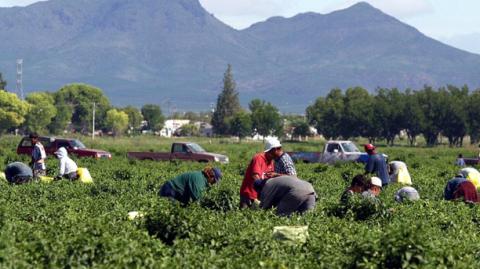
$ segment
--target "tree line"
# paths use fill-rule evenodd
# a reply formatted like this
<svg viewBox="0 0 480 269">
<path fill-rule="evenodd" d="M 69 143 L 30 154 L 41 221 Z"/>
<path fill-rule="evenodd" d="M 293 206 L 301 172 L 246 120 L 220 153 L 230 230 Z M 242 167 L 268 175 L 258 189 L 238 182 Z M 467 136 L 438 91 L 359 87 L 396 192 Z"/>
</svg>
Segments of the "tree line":
<svg viewBox="0 0 480 269">
<path fill-rule="evenodd" d="M 199 113 L 189 112 L 184 114 L 182 118 L 211 120 L 215 135 L 223 136 L 230 135 L 242 138 L 255 135 L 268 136 L 283 136 L 286 131 L 296 136 L 310 136 L 310 126 L 314 126 L 320 134 L 329 139 L 365 137 L 373 142 L 384 138 L 391 146 L 400 133 L 405 132 L 410 144 L 415 145 L 417 136 L 423 136 L 428 146 L 432 146 L 438 143 L 441 136 L 446 137 L 451 146 L 462 146 L 464 137 L 469 136 L 472 144 L 480 142 L 480 111 L 477 107 L 480 102 L 480 88 L 471 92 L 467 86 L 459 87 L 451 85 L 435 89 L 426 85 L 422 89 L 401 91 L 395 88 L 378 88 L 373 95 L 361 87 L 350 88 L 344 91 L 338 88 L 333 89 L 324 97 L 319 97 L 306 110 L 306 120 L 300 116 L 282 116 L 277 108 L 271 103 L 258 99 L 251 100 L 247 110 L 241 107 L 231 65 L 224 73 L 223 88 L 218 97 L 214 113 Z M 19 128 L 28 132 L 34 131 L 58 134 L 69 128 L 74 131 L 83 133 L 91 131 L 94 102 L 96 115 L 95 128 L 110 131 L 117 136 L 128 130 L 138 132 L 145 129 L 155 131 L 162 130 L 165 118 L 159 105 L 146 104 L 140 109 L 130 106 L 119 108 L 113 107 L 100 89 L 84 84 L 74 84 L 66 85 L 56 92 L 36 92 L 28 94 L 25 101 L 18 99 L 16 95 L 5 91 L 6 82 L 0 75 L 0 134 Z M 145 120 L 148 125 L 141 125 Z"/>
<path fill-rule="evenodd" d="M 428 146 L 437 145 L 440 136 L 446 137 L 451 146 L 462 146 L 464 137 L 468 135 L 472 144 L 478 143 L 480 136 L 480 111 L 477 107 L 480 103 L 480 89 L 471 92 L 467 86 L 459 87 L 449 85 L 435 89 L 429 86 L 425 86 L 419 90 L 407 90 L 402 92 L 397 89 L 379 88 L 375 94 L 371 94 L 365 89 L 360 87 L 350 88 L 344 92 L 337 88 L 333 89 L 324 97 L 320 97 L 310 106 L 306 110 L 308 122 L 316 127 L 319 133 L 323 135 L 328 139 L 359 137 L 365 137 L 372 141 L 385 138 L 388 144 L 393 145 L 395 138 L 404 130 L 411 145 L 415 144 L 417 136 L 423 135 Z"/>
<path fill-rule="evenodd" d="M 111 132 L 115 135 L 121 135 L 127 130 L 138 132 L 144 129 L 158 131 L 163 128 L 164 118 L 160 106 L 153 104 L 146 104 L 141 109 L 131 106 L 121 108 L 113 107 L 108 99 L 99 88 L 84 84 L 74 84 L 66 85 L 56 92 L 34 92 L 27 95 L 25 100 L 19 99 L 16 94 L 7 92 L 4 88 L 6 84 L 0 77 L 0 86 L 4 86 L 0 90 L 0 134 L 18 129 L 29 132 L 60 134 L 67 130 L 84 133 L 92 131 L 93 113 L 95 109 L 95 129 Z M 145 120 L 148 125 L 142 125 Z"/>
</svg>

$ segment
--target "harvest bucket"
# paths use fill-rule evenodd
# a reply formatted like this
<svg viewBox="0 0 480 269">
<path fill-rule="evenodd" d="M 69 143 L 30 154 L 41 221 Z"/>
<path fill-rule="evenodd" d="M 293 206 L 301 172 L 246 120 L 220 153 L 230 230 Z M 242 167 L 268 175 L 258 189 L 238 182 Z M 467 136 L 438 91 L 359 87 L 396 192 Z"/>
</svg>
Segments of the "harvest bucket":
<svg viewBox="0 0 480 269">
<path fill-rule="evenodd" d="M 49 183 L 53 182 L 54 178 L 53 177 L 43 176 L 39 176 L 39 179 L 41 183 Z"/>
<path fill-rule="evenodd" d="M 79 177 L 79 181 L 86 184 L 91 184 L 93 183 L 93 179 L 87 168 L 78 168 L 77 172 Z"/>
</svg>

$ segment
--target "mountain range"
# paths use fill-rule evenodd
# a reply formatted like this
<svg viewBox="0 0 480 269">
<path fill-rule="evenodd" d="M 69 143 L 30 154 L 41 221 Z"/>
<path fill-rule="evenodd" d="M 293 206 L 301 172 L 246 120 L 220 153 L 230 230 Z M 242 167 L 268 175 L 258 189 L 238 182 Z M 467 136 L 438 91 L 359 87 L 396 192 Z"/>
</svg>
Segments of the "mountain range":
<svg viewBox="0 0 480 269">
<path fill-rule="evenodd" d="M 206 11 L 197 0 L 50 0 L 25 7 L 0 8 L 0 70 L 9 83 L 9 90 L 15 89 L 15 61 L 20 58 L 24 60 L 23 79 L 25 91 L 57 90 L 64 84 L 82 82 L 101 87 L 115 105 L 155 103 L 163 106 L 168 102 L 180 110 L 208 110 L 221 90 L 223 74 L 228 64 L 232 65 L 241 100 L 244 105 L 253 98 L 261 98 L 272 102 L 285 112 L 302 112 L 316 97 L 324 95 L 332 88 L 362 86 L 372 91 L 379 87 L 418 88 L 424 85 L 441 86 L 448 84 L 461 85 L 467 84 L 472 88 L 480 87 L 480 55 L 456 49 L 426 36 L 414 28 L 401 22 L 366 3 L 358 3 L 348 8 L 327 14 L 305 13 L 290 18 L 274 17 L 243 30 L 237 30 L 225 24 Z"/>
</svg>

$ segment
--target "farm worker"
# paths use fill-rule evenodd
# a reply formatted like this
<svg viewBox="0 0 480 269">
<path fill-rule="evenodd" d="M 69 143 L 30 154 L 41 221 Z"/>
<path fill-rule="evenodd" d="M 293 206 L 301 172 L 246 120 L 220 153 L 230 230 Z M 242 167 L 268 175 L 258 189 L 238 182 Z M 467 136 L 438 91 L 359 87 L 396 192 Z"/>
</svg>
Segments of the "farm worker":
<svg viewBox="0 0 480 269">
<path fill-rule="evenodd" d="M 352 196 L 356 193 L 361 193 L 367 190 L 369 185 L 369 183 L 365 175 L 360 174 L 355 176 L 352 180 L 351 185 L 346 189 L 342 195 L 340 201 L 343 203 L 347 203 L 351 196 Z"/>
<path fill-rule="evenodd" d="M 453 200 L 454 198 L 454 194 L 460 184 L 468 180 L 465 179 L 461 173 L 454 178 L 448 181 L 444 190 L 444 199 L 447 200 Z"/>
<path fill-rule="evenodd" d="M 463 155 L 461 154 L 459 154 L 455 163 L 457 166 L 464 167 L 466 166 L 465 162 L 463 158 Z"/>
<path fill-rule="evenodd" d="M 268 176 L 273 177 L 277 177 L 283 175 L 287 175 L 296 176 L 297 174 L 294 163 L 289 154 L 283 151 L 281 143 L 276 138 L 272 138 L 270 141 L 271 146 L 272 145 L 277 147 L 274 148 L 274 162 L 275 160 L 274 171 Z"/>
<path fill-rule="evenodd" d="M 46 168 L 45 161 L 47 157 L 46 154 L 44 147 L 39 140 L 39 137 L 37 133 L 32 133 L 29 137 L 33 146 L 32 156 L 31 157 L 31 163 L 34 177 L 46 176 Z"/>
<path fill-rule="evenodd" d="M 473 183 L 477 189 L 480 188 L 480 173 L 477 169 L 470 167 L 466 167 L 468 168 L 462 168 L 459 172 L 460 175 L 462 175 L 462 177 Z"/>
<path fill-rule="evenodd" d="M 398 183 L 408 185 L 412 185 L 412 183 L 411 178 L 406 165 L 404 162 L 398 161 L 393 161 L 389 163 L 390 177 L 390 181 L 396 183 Z"/>
<path fill-rule="evenodd" d="M 371 177 L 368 188 L 366 191 L 362 192 L 362 196 L 365 198 L 375 198 L 380 195 L 380 194 L 382 190 L 382 182 L 380 178 L 376 177 Z"/>
<path fill-rule="evenodd" d="M 316 193 L 311 183 L 300 179 L 294 176 L 281 176 L 274 179 L 265 180 L 257 179 L 254 184 L 259 194 L 260 201 L 260 208 L 265 209 L 276 207 L 276 214 L 282 216 L 288 216 L 295 212 L 302 213 L 314 208 L 316 203 Z"/>
<path fill-rule="evenodd" d="M 18 184 L 26 183 L 31 181 L 33 178 L 33 173 L 31 168 L 27 165 L 21 162 L 15 162 L 8 164 L 4 171 L 5 173 L 6 178 L 9 183 Z"/>
<path fill-rule="evenodd" d="M 249 208 L 259 203 L 258 194 L 253 185 L 254 181 L 260 179 L 264 180 L 272 177 L 274 169 L 274 161 L 275 156 L 276 148 L 281 147 L 281 145 L 278 139 L 267 139 L 264 149 L 264 152 L 256 154 L 252 159 L 245 173 L 243 181 L 240 190 L 240 208 Z"/>
<path fill-rule="evenodd" d="M 201 171 L 188 172 L 180 175 L 166 182 L 161 188 L 159 194 L 161 197 L 165 197 L 174 200 L 176 200 L 184 204 L 188 204 L 191 201 L 196 201 L 200 199 L 205 191 L 210 187 L 208 186 L 215 184 L 219 182 L 222 176 L 220 169 L 207 166 Z"/>
<path fill-rule="evenodd" d="M 455 188 L 453 191 L 452 199 L 445 199 L 448 200 L 461 200 L 465 202 L 466 203 L 477 203 L 479 202 L 476 188 L 473 183 L 467 180 L 464 180 L 455 186 Z"/>
<path fill-rule="evenodd" d="M 374 174 L 379 178 L 381 179 L 382 183 L 382 185 L 386 185 L 389 184 L 390 180 L 388 173 L 386 160 L 385 159 L 383 155 L 376 152 L 376 149 L 374 145 L 370 144 L 366 144 L 364 147 L 366 152 L 368 153 L 369 157 L 368 161 L 365 167 L 365 174 Z"/>
<path fill-rule="evenodd" d="M 398 190 L 395 194 L 395 201 L 401 203 L 405 201 L 415 201 L 420 199 L 419 193 L 418 192 L 415 188 L 408 186 L 407 186 Z"/>
<path fill-rule="evenodd" d="M 56 155 L 59 160 L 59 173 L 56 178 L 58 180 L 63 178 L 68 179 L 73 181 L 74 180 L 78 179 L 78 174 L 77 172 L 78 168 L 76 163 L 70 158 L 69 158 L 67 150 L 63 147 L 60 147 L 54 154 Z"/>
</svg>

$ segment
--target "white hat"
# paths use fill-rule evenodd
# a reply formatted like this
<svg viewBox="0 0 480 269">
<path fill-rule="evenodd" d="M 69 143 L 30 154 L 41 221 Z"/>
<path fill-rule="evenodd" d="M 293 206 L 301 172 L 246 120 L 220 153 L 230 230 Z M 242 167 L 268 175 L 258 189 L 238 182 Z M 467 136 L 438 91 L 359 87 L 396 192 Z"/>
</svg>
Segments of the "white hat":
<svg viewBox="0 0 480 269">
<path fill-rule="evenodd" d="M 371 183 L 372 185 L 382 187 L 382 182 L 380 178 L 376 177 L 371 177 Z"/>
<path fill-rule="evenodd" d="M 277 138 L 268 138 L 265 145 L 264 152 L 268 152 L 272 149 L 275 148 L 282 147 L 281 143 L 280 142 Z"/>
</svg>

